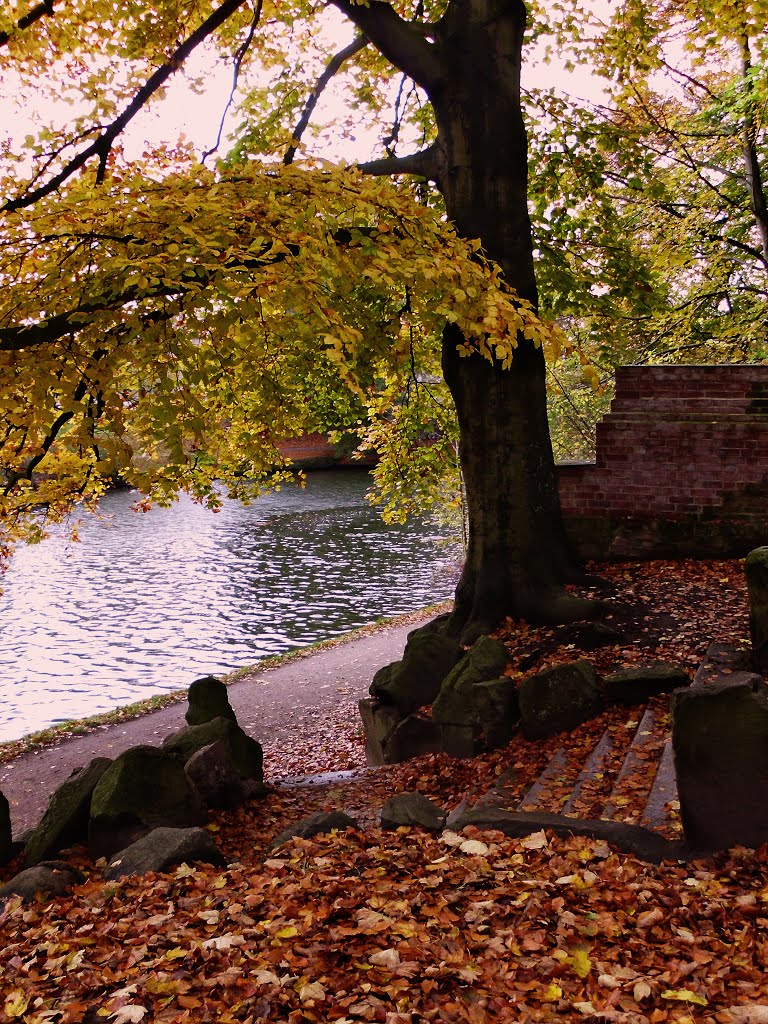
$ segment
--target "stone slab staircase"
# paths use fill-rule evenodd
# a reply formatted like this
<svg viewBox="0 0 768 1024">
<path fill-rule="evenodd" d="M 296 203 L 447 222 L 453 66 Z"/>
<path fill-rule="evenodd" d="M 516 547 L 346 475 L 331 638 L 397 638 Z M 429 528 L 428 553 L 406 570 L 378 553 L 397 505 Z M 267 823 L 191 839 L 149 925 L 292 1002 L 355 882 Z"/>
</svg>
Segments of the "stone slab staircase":
<svg viewBox="0 0 768 1024">
<path fill-rule="evenodd" d="M 566 735 L 534 782 L 521 781 L 521 772 L 511 765 L 486 792 L 472 794 L 449 817 L 449 827 L 462 828 L 469 824 L 487 828 L 496 828 L 509 835 L 522 836 L 544 828 L 563 834 L 578 834 L 602 838 L 647 860 L 678 859 L 686 854 L 677 812 L 677 791 L 669 726 L 668 698 L 659 698 L 640 708 L 627 709 L 626 720 L 607 727 L 589 752 L 570 750 Z"/>
</svg>

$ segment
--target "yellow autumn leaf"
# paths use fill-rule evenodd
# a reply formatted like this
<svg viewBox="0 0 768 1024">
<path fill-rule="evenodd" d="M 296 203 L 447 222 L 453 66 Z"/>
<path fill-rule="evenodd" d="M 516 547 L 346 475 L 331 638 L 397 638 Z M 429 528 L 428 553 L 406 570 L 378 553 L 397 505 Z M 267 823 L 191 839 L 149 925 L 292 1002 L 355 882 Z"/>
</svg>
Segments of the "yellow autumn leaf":
<svg viewBox="0 0 768 1024">
<path fill-rule="evenodd" d="M 585 950 L 576 950 L 566 961 L 575 974 L 582 979 L 586 978 L 592 967 L 592 962 Z"/>
<path fill-rule="evenodd" d="M 144 987 L 149 994 L 159 996 L 169 996 L 174 994 L 179 991 L 179 982 L 167 975 L 154 976 L 150 975 L 144 983 Z"/>
<path fill-rule="evenodd" d="M 282 939 L 292 938 L 298 935 L 298 930 L 294 925 L 289 925 L 283 927 L 276 932 L 276 937 Z"/>
<path fill-rule="evenodd" d="M 4 1005 L 5 1014 L 11 1019 L 23 1016 L 27 1009 L 29 1004 L 29 997 L 20 989 L 13 989 L 6 998 Z"/>
<path fill-rule="evenodd" d="M 559 985 L 552 983 L 547 988 L 540 997 L 542 1002 L 556 1002 L 563 996 L 563 990 Z"/>
<path fill-rule="evenodd" d="M 670 990 L 662 991 L 661 997 L 665 999 L 691 1003 L 704 1006 L 709 1005 L 706 998 L 687 989 Z"/>
<path fill-rule="evenodd" d="M 173 960 L 185 958 L 188 952 L 180 947 L 176 947 L 172 949 L 167 951 L 163 957 L 167 960 Z"/>
</svg>

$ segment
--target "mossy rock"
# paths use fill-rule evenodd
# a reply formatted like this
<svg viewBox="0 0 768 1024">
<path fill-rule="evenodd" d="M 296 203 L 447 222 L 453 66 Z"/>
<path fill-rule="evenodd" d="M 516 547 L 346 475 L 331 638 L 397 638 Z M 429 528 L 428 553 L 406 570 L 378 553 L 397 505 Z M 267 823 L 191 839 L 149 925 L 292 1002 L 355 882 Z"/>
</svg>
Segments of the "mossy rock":
<svg viewBox="0 0 768 1024">
<path fill-rule="evenodd" d="M 113 761 L 109 757 L 94 758 L 87 766 L 75 772 L 55 790 L 39 823 L 32 833 L 25 846 L 24 863 L 31 866 L 76 843 L 87 841 L 92 795 L 96 786 Z"/>
<path fill-rule="evenodd" d="M 436 631 L 422 629 L 411 633 L 405 648 L 402 660 L 383 667 L 375 674 L 369 693 L 382 702 L 396 707 L 404 717 L 424 706 L 431 704 L 439 692 L 443 681 L 457 662 L 461 652 L 456 640 Z"/>
<path fill-rule="evenodd" d="M 88 833 L 89 850 L 94 857 L 109 856 L 131 844 L 156 827 L 166 826 L 183 828 L 203 824 L 206 817 L 202 806 L 186 777 L 182 760 L 174 753 L 151 746 L 137 746 L 125 751 L 117 757 L 102 775 L 93 792 Z"/>
<path fill-rule="evenodd" d="M 432 708 L 432 716 L 435 721 L 453 725 L 475 726 L 480 723 L 473 692 L 477 684 L 501 677 L 509 659 L 509 654 L 504 644 L 488 636 L 481 636 L 464 655 L 444 680 Z"/>
<path fill-rule="evenodd" d="M 195 680 L 188 689 L 188 708 L 184 718 L 189 726 L 200 725 L 220 717 L 236 722 L 236 715 L 230 704 L 226 685 L 219 679 L 213 676 L 208 676 Z"/>
<path fill-rule="evenodd" d="M 591 664 L 584 659 L 554 667 L 527 677 L 519 684 L 518 695 L 523 733 L 527 739 L 543 739 L 551 735 L 572 729 L 600 712 L 601 705 L 596 674 Z"/>
<path fill-rule="evenodd" d="M 0 792 L 0 864 L 5 864 L 14 856 L 16 851 L 12 836 L 12 828 L 9 803 L 5 795 Z"/>
<path fill-rule="evenodd" d="M 263 782 L 263 751 L 258 741 L 247 735 L 237 723 L 227 718 L 220 717 L 198 725 L 189 726 L 166 738 L 162 745 L 162 749 L 177 755 L 186 763 L 193 754 L 205 747 L 215 743 L 221 743 L 229 753 L 233 766 L 244 778 Z"/>
</svg>

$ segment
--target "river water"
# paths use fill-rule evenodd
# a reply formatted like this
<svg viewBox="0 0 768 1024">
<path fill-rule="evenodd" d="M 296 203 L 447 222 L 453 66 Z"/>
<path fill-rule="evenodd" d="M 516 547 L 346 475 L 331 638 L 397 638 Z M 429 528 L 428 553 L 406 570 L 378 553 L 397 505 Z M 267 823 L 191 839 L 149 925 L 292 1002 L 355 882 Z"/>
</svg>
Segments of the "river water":
<svg viewBox="0 0 768 1024">
<path fill-rule="evenodd" d="M 56 723 L 106 711 L 158 693 L 183 688 L 202 674 L 223 674 L 275 654 L 339 634 L 383 616 L 414 610 L 451 594 L 454 550 L 439 542 L 440 529 L 421 521 L 388 528 L 365 499 L 368 475 L 358 471 L 311 473 L 305 490 L 289 485 L 245 507 L 231 500 L 215 515 L 185 498 L 172 508 L 140 513 L 131 510 L 137 494 L 115 491 L 102 501 L 102 517 L 84 517 L 76 544 L 63 534 L 18 551 L 4 580 L 0 603 L 0 741 L 12 739 Z"/>
</svg>

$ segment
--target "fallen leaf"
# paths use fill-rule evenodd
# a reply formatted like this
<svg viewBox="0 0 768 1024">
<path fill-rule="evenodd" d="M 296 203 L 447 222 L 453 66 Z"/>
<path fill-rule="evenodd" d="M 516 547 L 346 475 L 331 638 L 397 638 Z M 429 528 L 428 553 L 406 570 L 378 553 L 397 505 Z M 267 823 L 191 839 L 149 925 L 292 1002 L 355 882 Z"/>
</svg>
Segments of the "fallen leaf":
<svg viewBox="0 0 768 1024">
<path fill-rule="evenodd" d="M 316 982 L 303 984 L 298 990 L 299 997 L 302 1002 L 307 1002 L 313 1000 L 324 1000 L 326 997 L 326 992 L 322 985 Z"/>
<path fill-rule="evenodd" d="M 677 990 L 666 990 L 661 992 L 661 997 L 670 1000 L 691 1003 L 704 1006 L 709 1005 L 706 998 L 687 989 L 679 989 Z"/>
<path fill-rule="evenodd" d="M 753 1005 L 741 1005 L 728 1007 L 724 1012 L 729 1015 L 730 1021 L 734 1024 L 768 1024 L 768 1004 L 755 1004 Z"/>
<path fill-rule="evenodd" d="M 29 996 L 20 989 L 13 989 L 6 998 L 4 1005 L 5 1014 L 10 1018 L 15 1018 L 22 1017 L 25 1013 L 29 1004 Z"/>
<path fill-rule="evenodd" d="M 540 998 L 542 1002 L 556 1002 L 563 996 L 563 990 L 559 985 L 552 983 L 548 987 L 542 994 Z"/>
<path fill-rule="evenodd" d="M 542 849 L 548 845 L 545 833 L 543 830 L 533 833 L 522 840 L 521 844 L 525 849 L 532 850 L 537 850 Z"/>
<path fill-rule="evenodd" d="M 260 970 L 253 972 L 251 976 L 256 980 L 257 984 L 262 985 L 266 985 L 271 984 L 276 985 L 280 985 L 280 980 L 277 975 L 270 971 L 266 970 Z"/>
<path fill-rule="evenodd" d="M 598 985 L 603 988 L 612 989 L 616 989 L 621 988 L 621 981 L 617 978 L 608 974 L 600 974 L 598 977 Z"/>
<path fill-rule="evenodd" d="M 466 840 L 459 845 L 459 850 L 465 854 L 474 855 L 485 856 L 490 852 L 488 846 L 483 842 L 475 840 Z"/>
<path fill-rule="evenodd" d="M 569 957 L 566 962 L 577 976 L 582 979 L 586 978 L 590 972 L 592 967 L 592 963 L 588 954 L 583 950 L 577 950 Z"/>
<path fill-rule="evenodd" d="M 637 927 L 645 929 L 650 927 L 664 919 L 664 912 L 659 908 L 655 908 L 652 910 L 644 912 L 639 915 L 636 922 Z"/>
<path fill-rule="evenodd" d="M 636 1003 L 640 1003 L 641 1001 L 650 997 L 652 993 L 651 986 L 644 979 L 636 982 L 633 988 L 633 997 Z"/>
<path fill-rule="evenodd" d="M 148 1011 L 144 1006 L 137 1004 L 129 1004 L 118 1009 L 112 1018 L 112 1024 L 137 1024 L 144 1018 Z"/>
<path fill-rule="evenodd" d="M 401 961 L 399 954 L 395 949 L 389 948 L 377 952 L 368 957 L 369 962 L 375 966 L 385 968 L 389 970 L 394 970 L 399 966 Z"/>
</svg>

